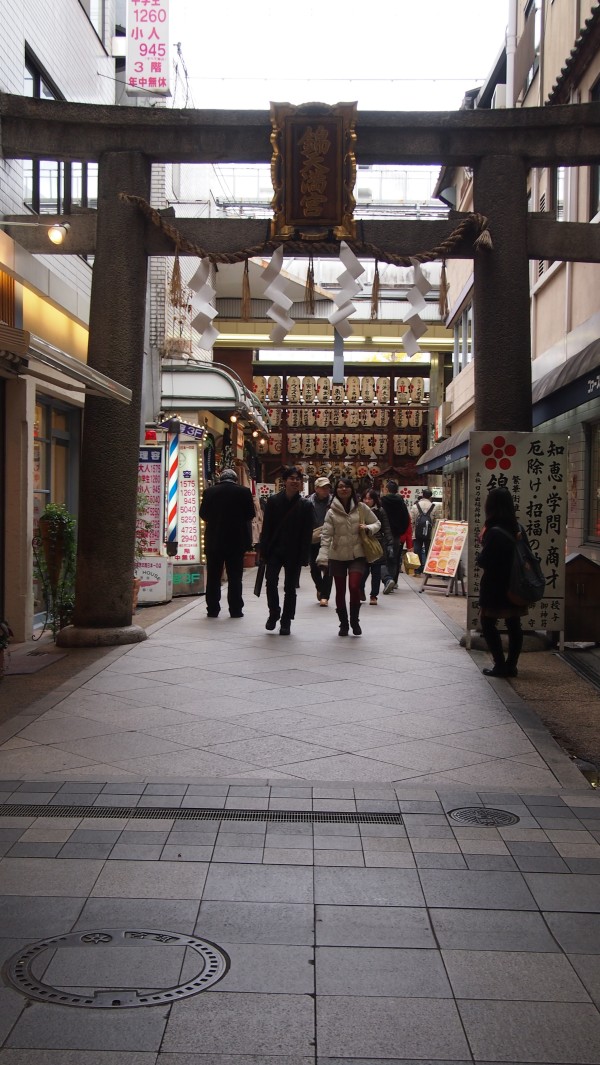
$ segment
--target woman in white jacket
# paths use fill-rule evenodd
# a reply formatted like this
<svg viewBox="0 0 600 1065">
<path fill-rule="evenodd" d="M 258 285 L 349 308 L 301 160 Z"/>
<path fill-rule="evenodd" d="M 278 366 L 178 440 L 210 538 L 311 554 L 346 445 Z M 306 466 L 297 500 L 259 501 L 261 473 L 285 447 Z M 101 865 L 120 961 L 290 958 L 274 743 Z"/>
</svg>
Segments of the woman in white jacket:
<svg viewBox="0 0 600 1065">
<path fill-rule="evenodd" d="M 349 622 L 354 635 L 360 636 L 362 631 L 359 622 L 362 582 L 367 564 L 360 534 L 373 535 L 379 532 L 381 525 L 375 514 L 363 503 L 359 505 L 356 493 L 351 480 L 345 477 L 339 479 L 335 489 L 334 498 L 325 518 L 316 564 L 320 566 L 328 565 L 330 575 L 334 578 L 336 593 L 336 609 L 340 623 L 339 636 L 348 636 Z M 346 601 L 346 580 L 349 588 L 349 616 Z"/>
</svg>

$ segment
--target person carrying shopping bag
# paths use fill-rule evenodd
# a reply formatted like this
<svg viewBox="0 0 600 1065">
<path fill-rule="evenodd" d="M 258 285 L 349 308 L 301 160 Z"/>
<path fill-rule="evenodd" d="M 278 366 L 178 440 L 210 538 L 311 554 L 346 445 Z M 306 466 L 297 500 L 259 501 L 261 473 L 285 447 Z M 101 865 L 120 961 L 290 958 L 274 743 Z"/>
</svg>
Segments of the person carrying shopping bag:
<svg viewBox="0 0 600 1065">
<path fill-rule="evenodd" d="M 350 626 L 354 635 L 360 636 L 362 632 L 359 621 L 362 585 L 367 563 L 366 556 L 365 538 L 374 538 L 382 526 L 377 517 L 365 503 L 359 503 L 352 481 L 344 477 L 338 480 L 332 503 L 325 517 L 317 561 L 318 565 L 327 565 L 335 583 L 336 595 L 336 609 L 339 620 L 339 636 L 348 636 Z M 349 613 L 346 599 L 346 588 L 347 584 L 349 593 Z"/>
</svg>

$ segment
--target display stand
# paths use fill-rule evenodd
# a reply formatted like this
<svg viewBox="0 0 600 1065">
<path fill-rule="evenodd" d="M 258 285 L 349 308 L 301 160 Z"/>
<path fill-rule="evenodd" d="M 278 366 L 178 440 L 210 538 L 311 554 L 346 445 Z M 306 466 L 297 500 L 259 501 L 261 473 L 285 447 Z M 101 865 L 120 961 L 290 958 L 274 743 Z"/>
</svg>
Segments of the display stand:
<svg viewBox="0 0 600 1065">
<path fill-rule="evenodd" d="M 440 582 L 432 587 L 447 587 L 446 597 L 452 594 L 466 596 L 464 580 L 465 572 L 461 557 L 468 533 L 468 523 L 442 519 L 436 522 L 426 561 L 423 569 L 424 579 L 419 594 L 423 592 L 432 578 L 436 578 Z"/>
<path fill-rule="evenodd" d="M 466 593 L 464 581 L 465 574 L 463 565 L 460 559 L 458 565 L 455 575 L 451 577 L 442 577 L 438 574 L 425 573 L 422 586 L 419 591 L 419 595 L 424 591 L 426 586 L 433 576 L 437 577 L 442 583 L 433 585 L 433 587 L 447 587 L 446 593 L 446 597 L 452 595 L 466 597 Z M 461 591 L 459 591 L 459 583 Z"/>
</svg>

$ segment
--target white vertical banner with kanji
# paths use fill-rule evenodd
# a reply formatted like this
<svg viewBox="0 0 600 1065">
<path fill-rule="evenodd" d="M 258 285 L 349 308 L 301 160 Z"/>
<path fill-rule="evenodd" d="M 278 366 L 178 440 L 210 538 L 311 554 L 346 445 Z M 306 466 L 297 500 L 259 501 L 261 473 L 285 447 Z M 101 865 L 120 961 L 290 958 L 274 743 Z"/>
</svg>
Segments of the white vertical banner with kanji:
<svg viewBox="0 0 600 1065">
<path fill-rule="evenodd" d="M 480 539 L 485 521 L 485 503 L 488 492 L 493 488 L 504 487 L 512 493 L 519 522 L 524 528 L 534 553 L 539 560 L 546 579 L 547 595 L 539 602 L 532 606 L 523 621 L 523 630 L 558 631 L 564 630 L 564 579 L 567 509 L 567 435 L 558 433 L 482 432 L 470 433 L 469 459 L 468 615 L 467 632 L 477 628 L 479 612 L 478 601 L 481 572 L 477 564 L 477 556 L 481 546 Z"/>
<path fill-rule="evenodd" d="M 184 436 L 180 435 L 178 458 L 178 519 L 177 533 L 178 551 L 174 562 L 190 564 L 201 562 L 202 553 L 201 548 L 199 508 L 199 482 L 198 442 L 185 442 Z"/>
<path fill-rule="evenodd" d="M 139 452 L 138 475 L 138 494 L 145 497 L 145 513 L 138 518 L 138 522 L 143 529 L 149 522 L 151 526 L 145 538 L 145 550 L 152 552 L 159 552 L 163 549 L 164 533 L 164 492 L 165 470 L 165 450 L 164 445 L 156 444 L 152 446 L 142 446 Z"/>
<path fill-rule="evenodd" d="M 126 92 L 130 95 L 170 95 L 169 81 L 170 75 L 169 28 L 170 0 L 127 0 L 126 25 L 127 42 L 126 55 Z"/>
</svg>

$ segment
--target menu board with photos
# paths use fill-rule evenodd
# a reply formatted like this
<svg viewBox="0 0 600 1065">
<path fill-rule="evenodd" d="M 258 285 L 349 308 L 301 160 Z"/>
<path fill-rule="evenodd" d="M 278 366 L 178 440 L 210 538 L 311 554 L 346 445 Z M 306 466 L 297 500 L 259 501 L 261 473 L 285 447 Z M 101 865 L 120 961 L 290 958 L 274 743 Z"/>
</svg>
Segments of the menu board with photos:
<svg viewBox="0 0 600 1065">
<path fill-rule="evenodd" d="M 458 568 L 468 531 L 467 523 L 443 519 L 436 523 L 432 540 L 424 568 L 424 574 L 452 578 L 456 576 Z"/>
<path fill-rule="evenodd" d="M 512 494 L 519 522 L 524 528 L 533 552 L 539 560 L 546 579 L 547 593 L 541 601 L 531 606 L 523 622 L 523 630 L 558 631 L 564 630 L 564 573 L 567 507 L 567 434 L 471 432 L 470 436 L 469 467 L 468 609 L 467 632 L 477 628 L 479 611 L 478 602 L 481 571 L 477 563 L 481 536 L 485 521 L 485 501 L 489 490 L 499 487 L 507 488 Z"/>
</svg>

